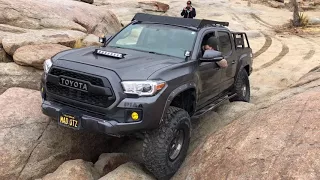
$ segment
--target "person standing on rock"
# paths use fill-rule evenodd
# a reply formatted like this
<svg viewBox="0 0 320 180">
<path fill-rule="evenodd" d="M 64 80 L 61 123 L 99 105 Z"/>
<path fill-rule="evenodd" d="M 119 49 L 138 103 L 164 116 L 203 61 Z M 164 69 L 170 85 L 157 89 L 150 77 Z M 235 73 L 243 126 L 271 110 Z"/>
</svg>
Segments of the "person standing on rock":
<svg viewBox="0 0 320 180">
<path fill-rule="evenodd" d="M 193 7 L 192 7 L 191 3 L 192 5 L 191 1 L 187 1 L 187 6 L 182 10 L 181 15 L 182 16 L 185 18 L 194 18 L 196 15 L 196 9 Z"/>
</svg>

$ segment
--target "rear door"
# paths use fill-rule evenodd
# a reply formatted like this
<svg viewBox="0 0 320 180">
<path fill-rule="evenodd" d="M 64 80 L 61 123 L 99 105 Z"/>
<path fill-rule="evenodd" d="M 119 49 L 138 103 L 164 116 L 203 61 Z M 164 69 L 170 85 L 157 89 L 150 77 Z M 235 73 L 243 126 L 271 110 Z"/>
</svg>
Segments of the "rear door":
<svg viewBox="0 0 320 180">
<path fill-rule="evenodd" d="M 238 61 L 237 60 L 238 58 L 235 52 L 235 48 L 233 38 L 230 32 L 228 31 L 221 30 L 217 31 L 218 36 L 219 44 L 218 50 L 222 52 L 222 54 L 227 61 L 228 63 L 228 67 L 221 70 L 222 91 L 227 89 L 233 85 L 234 81 L 234 77 L 236 73 L 236 69 Z"/>
</svg>

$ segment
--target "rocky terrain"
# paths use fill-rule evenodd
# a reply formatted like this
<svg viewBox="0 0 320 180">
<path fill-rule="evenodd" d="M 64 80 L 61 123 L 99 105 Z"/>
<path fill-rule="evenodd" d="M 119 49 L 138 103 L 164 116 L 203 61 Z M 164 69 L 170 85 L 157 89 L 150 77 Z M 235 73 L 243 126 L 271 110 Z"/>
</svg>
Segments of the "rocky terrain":
<svg viewBox="0 0 320 180">
<path fill-rule="evenodd" d="M 42 0 L 38 1 L 24 0 L 9 1 L 7 0 L 0 0 L 0 79 L 0 93 L 10 87 L 23 87 L 35 89 L 39 89 L 39 81 L 42 67 L 43 61 L 61 51 L 73 48 L 78 48 L 84 46 L 96 45 L 98 41 L 98 36 L 117 32 L 122 26 L 113 12 L 100 7 L 81 2 L 69 0 Z"/>
<path fill-rule="evenodd" d="M 232 0 L 211 1 L 207 0 L 193 0 L 193 5 L 197 10 L 197 18 L 205 18 L 230 22 L 230 29 L 247 32 L 254 55 L 253 72 L 250 78 L 252 97 L 252 103 L 226 103 L 204 117 L 193 121 L 193 132 L 188 157 L 173 179 L 319 179 L 319 134 L 320 42 L 320 4 L 318 0 L 308 1 L 299 1 L 300 8 L 314 26 L 303 29 L 299 28 L 288 30 L 281 25 L 287 24 L 292 16 L 290 1 L 285 2 L 256 0 L 252 1 Z M 0 179 L 40 179 L 44 180 L 69 179 L 82 180 L 93 179 L 155 179 L 139 162 L 139 147 L 142 143 L 137 140 L 117 139 L 89 132 L 80 132 L 60 127 L 52 120 L 43 115 L 40 108 L 41 102 L 39 83 L 43 61 L 63 50 L 88 46 L 98 45 L 98 35 L 115 33 L 128 23 L 137 11 L 178 17 L 186 2 L 168 0 L 157 2 L 143 0 L 139 1 L 121 0 L 116 1 L 106 0 L 83 1 L 67 0 L 13 0 L 0 0 L 0 140 Z"/>
<path fill-rule="evenodd" d="M 232 123 L 227 126 L 216 133 L 210 134 L 189 156 L 173 179 L 318 179 L 319 175 L 318 171 L 319 167 L 318 158 L 320 154 L 319 147 L 319 133 L 320 83 L 319 79 L 314 79 L 310 82 L 310 78 L 304 77 L 297 85 L 297 87 L 284 91 L 273 97 L 268 104 L 262 104 L 258 105 L 248 113 L 238 118 Z M 317 72 L 313 72 L 307 75 L 320 77 L 320 68 Z"/>
</svg>

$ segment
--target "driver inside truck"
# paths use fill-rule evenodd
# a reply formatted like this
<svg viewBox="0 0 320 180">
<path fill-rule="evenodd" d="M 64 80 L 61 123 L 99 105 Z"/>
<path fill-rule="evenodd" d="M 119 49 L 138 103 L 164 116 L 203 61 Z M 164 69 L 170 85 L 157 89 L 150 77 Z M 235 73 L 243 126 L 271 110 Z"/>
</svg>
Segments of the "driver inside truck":
<svg viewBox="0 0 320 180">
<path fill-rule="evenodd" d="M 219 51 L 217 51 L 217 39 L 214 37 L 210 37 L 207 41 L 203 48 L 204 48 L 205 51 L 203 55 L 203 58 L 206 58 L 211 57 L 217 54 L 221 54 L 221 52 Z M 216 63 L 222 68 L 227 68 L 228 66 L 227 60 L 223 59 L 217 62 Z"/>
</svg>

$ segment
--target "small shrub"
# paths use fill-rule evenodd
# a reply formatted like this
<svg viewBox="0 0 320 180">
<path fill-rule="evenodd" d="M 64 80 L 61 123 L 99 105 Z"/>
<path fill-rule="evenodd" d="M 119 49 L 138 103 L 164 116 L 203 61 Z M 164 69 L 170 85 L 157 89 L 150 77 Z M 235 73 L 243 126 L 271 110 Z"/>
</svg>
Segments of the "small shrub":
<svg viewBox="0 0 320 180">
<path fill-rule="evenodd" d="M 77 39 L 75 43 L 73 48 L 79 48 L 83 47 L 83 43 L 81 39 Z"/>
<path fill-rule="evenodd" d="M 299 13 L 299 18 L 300 26 L 303 27 L 307 26 L 309 24 L 309 20 L 308 16 L 303 13 Z"/>
</svg>

